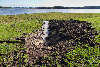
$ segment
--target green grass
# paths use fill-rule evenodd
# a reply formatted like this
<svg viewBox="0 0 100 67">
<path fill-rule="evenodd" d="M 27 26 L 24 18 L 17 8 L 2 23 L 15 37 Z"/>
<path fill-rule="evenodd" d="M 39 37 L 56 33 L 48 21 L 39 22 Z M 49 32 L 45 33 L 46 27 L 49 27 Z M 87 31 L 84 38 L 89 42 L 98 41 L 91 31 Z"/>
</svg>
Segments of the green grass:
<svg viewBox="0 0 100 67">
<path fill-rule="evenodd" d="M 0 40 L 14 40 L 14 38 L 19 37 L 21 37 L 23 33 L 30 33 L 37 29 L 39 29 L 41 27 L 41 23 L 40 25 L 39 22 L 36 20 L 28 21 L 24 21 L 24 20 L 21 22 L 11 22 L 7 24 L 0 24 Z"/>
<path fill-rule="evenodd" d="M 87 21 L 92 23 L 92 27 L 93 27 L 100 33 L 100 14 L 98 13 L 90 13 L 86 14 L 82 13 L 75 13 L 77 14 L 71 13 L 39 13 L 37 14 L 27 14 L 17 15 L 9 16 L 11 15 L 5 16 L 0 16 L 0 40 L 10 40 L 14 41 L 17 37 L 19 37 L 23 36 L 23 33 L 31 33 L 38 29 L 42 26 L 42 22 L 45 20 L 53 20 L 51 19 L 64 20 L 75 19 L 83 21 Z M 92 67 L 97 67 L 100 62 L 100 48 L 99 48 L 100 46 L 91 47 L 87 45 L 83 46 L 87 48 L 84 48 L 80 46 L 76 46 L 75 48 L 76 49 L 69 52 L 70 53 L 65 54 L 68 59 L 63 59 L 65 60 L 64 61 L 70 65 L 67 67 L 75 67 L 73 66 L 82 67 L 87 67 L 85 66 Z M 3 61 L 6 65 L 6 62 L 10 62 L 15 60 L 14 59 L 19 57 L 20 55 L 23 58 L 27 58 L 27 54 L 20 53 L 21 50 L 25 50 L 24 45 L 25 44 L 13 44 L 4 43 L 0 44 L 0 54 L 2 54 L 2 56 L 0 56 L 0 65 Z M 96 41 L 100 43 L 100 34 L 97 36 L 96 37 Z M 27 59 L 23 60 L 27 63 L 28 62 Z M 17 53 L 13 55 L 13 52 L 15 52 Z M 70 63 L 68 60 L 69 59 L 71 59 Z M 19 59 L 20 61 L 22 60 L 20 59 Z M 61 66 L 59 65 L 58 65 L 59 67 Z M 43 65 L 42 67 L 44 67 Z"/>
<path fill-rule="evenodd" d="M 60 19 L 67 20 L 71 18 L 76 19 L 87 21 L 92 22 L 92 26 L 96 28 L 96 30 L 100 31 L 100 21 L 99 23 L 100 18 L 100 14 L 73 14 L 59 13 L 42 13 L 40 14 L 36 14 L 22 15 L 7 16 L 0 16 L 0 40 L 11 40 L 17 37 L 21 37 L 23 33 L 30 33 L 37 29 L 39 29 L 41 27 L 43 20 L 57 19 L 60 20 Z"/>
<path fill-rule="evenodd" d="M 72 51 L 66 54 L 67 59 L 65 59 L 65 62 L 69 64 L 69 66 L 74 67 L 74 66 L 81 67 L 98 67 L 98 66 L 100 62 L 100 50 L 99 46 L 91 47 L 90 47 L 87 45 L 84 46 L 84 48 L 79 45 L 80 46 L 76 46 L 75 50 Z M 69 60 L 71 61 L 68 61 Z"/>
</svg>

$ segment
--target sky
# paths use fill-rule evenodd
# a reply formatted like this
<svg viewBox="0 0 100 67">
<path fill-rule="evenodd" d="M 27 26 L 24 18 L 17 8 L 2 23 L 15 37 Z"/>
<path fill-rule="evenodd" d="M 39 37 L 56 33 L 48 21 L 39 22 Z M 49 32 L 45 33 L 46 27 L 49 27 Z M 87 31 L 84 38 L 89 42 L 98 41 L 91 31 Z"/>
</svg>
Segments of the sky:
<svg viewBox="0 0 100 67">
<path fill-rule="evenodd" d="M 0 6 L 11 7 L 46 7 L 59 6 L 71 7 L 75 7 L 88 6 L 100 6 L 100 0 L 0 0 Z"/>
</svg>

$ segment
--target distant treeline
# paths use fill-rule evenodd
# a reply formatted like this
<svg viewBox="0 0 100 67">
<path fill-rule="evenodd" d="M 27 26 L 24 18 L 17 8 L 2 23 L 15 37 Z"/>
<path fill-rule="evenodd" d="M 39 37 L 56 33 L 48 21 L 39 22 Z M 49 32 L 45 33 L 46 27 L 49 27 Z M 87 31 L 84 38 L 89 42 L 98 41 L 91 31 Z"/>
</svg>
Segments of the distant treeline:
<svg viewBox="0 0 100 67">
<path fill-rule="evenodd" d="M 53 7 L 35 7 L 38 9 L 100 9 L 100 6 L 90 6 L 78 7 L 69 7 L 59 6 L 55 6 Z"/>
<path fill-rule="evenodd" d="M 90 6 L 78 7 L 70 7 L 58 6 L 54 6 L 52 7 L 12 7 L 15 8 L 24 8 L 37 9 L 100 9 L 100 6 Z M 11 7 L 4 7 L 0 6 L 0 8 L 13 8 Z"/>
<path fill-rule="evenodd" d="M 6 7 L 0 6 L 0 8 L 13 8 L 11 7 Z"/>
</svg>

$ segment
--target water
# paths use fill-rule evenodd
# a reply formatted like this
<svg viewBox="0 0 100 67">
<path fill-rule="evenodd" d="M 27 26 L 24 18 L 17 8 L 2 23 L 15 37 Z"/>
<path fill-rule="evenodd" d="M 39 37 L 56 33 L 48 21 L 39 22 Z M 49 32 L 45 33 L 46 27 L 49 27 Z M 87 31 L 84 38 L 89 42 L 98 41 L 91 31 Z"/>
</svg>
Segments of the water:
<svg viewBox="0 0 100 67">
<path fill-rule="evenodd" d="M 0 15 L 14 15 L 21 14 L 25 14 L 38 13 L 44 13 L 53 12 L 57 12 L 70 13 L 100 13 L 100 9 L 32 9 L 18 8 L 0 8 Z"/>
</svg>

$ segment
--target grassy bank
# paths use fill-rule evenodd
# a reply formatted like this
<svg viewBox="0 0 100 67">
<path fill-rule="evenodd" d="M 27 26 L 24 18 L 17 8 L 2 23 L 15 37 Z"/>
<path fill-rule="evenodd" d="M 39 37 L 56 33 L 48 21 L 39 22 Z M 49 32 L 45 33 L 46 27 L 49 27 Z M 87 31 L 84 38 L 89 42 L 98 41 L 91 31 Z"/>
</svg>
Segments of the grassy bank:
<svg viewBox="0 0 100 67">
<path fill-rule="evenodd" d="M 95 29 L 99 31 L 100 31 L 100 21 L 99 23 L 100 18 L 100 14 L 71 14 L 57 13 L 46 13 L 42 14 L 42 13 L 40 14 L 33 14 L 23 15 L 9 16 L 0 16 L 0 32 L 3 32 L 1 33 L 0 34 L 0 40 L 8 40 L 6 39 L 10 40 L 14 40 L 14 38 L 22 36 L 23 33 L 30 33 L 37 29 L 39 29 L 41 27 L 43 19 L 44 20 L 48 20 L 55 19 L 62 20 L 60 19 L 65 20 L 67 20 L 72 18 L 73 19 L 77 19 L 91 22 L 93 23 L 93 27 L 97 28 Z"/>
<path fill-rule="evenodd" d="M 38 29 L 42 26 L 42 22 L 45 20 L 53 20 L 51 19 L 64 20 L 75 19 L 83 21 L 87 21 L 91 23 L 92 23 L 92 27 L 94 27 L 100 34 L 100 14 L 96 13 L 95 14 L 89 13 L 91 14 L 87 13 L 89 14 L 75 13 L 77 14 L 71 13 L 72 14 L 68 13 L 69 14 L 65 13 L 41 13 L 39 14 L 26 14 L 20 15 L 4 16 L 0 16 L 0 41 L 16 41 L 16 38 L 18 38 L 22 36 L 26 36 L 24 34 L 32 33 L 33 32 Z M 91 67 L 92 66 L 97 67 L 98 64 L 100 64 L 100 50 L 99 48 L 100 46 L 91 47 L 87 45 L 84 46 L 87 48 L 82 48 L 81 46 L 77 46 L 75 47 L 76 49 L 64 55 L 66 55 L 66 56 L 68 59 L 66 59 L 63 60 L 67 63 L 68 63 L 69 67 L 76 65 L 80 67 L 83 65 L 85 67 L 88 65 Z M 10 43 L 4 43 L 0 44 L 0 56 L 1 54 L 0 60 L 0 64 L 2 64 L 6 65 L 8 61 L 8 63 L 10 63 L 16 59 L 16 60 L 20 61 L 21 64 L 23 60 L 22 61 L 23 57 L 25 59 L 24 62 L 26 63 L 28 62 L 26 58 L 27 58 L 27 54 L 23 54 L 22 50 L 25 50 L 24 45 L 25 44 L 12 43 L 8 44 Z M 100 35 L 99 35 L 97 36 L 96 37 L 96 41 L 100 43 L 100 37 L 99 37 Z M 70 59 L 72 59 L 72 61 L 69 61 L 67 60 Z M 16 52 L 16 54 L 13 53 Z M 84 65 L 85 64 L 87 65 Z"/>
</svg>

